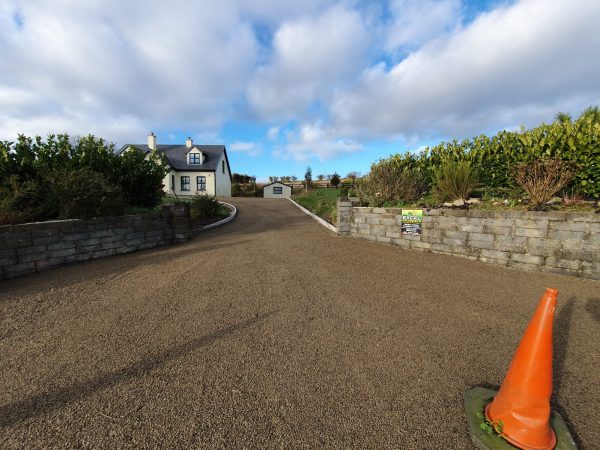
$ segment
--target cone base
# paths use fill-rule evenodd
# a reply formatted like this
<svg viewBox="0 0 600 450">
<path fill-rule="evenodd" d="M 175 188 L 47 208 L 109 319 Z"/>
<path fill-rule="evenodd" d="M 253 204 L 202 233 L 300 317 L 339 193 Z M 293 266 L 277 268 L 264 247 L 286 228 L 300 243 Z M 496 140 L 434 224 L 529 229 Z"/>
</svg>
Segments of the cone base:
<svg viewBox="0 0 600 450">
<path fill-rule="evenodd" d="M 497 392 L 493 390 L 480 387 L 475 387 L 465 392 L 464 397 L 465 407 L 470 435 L 473 442 L 480 450 L 514 450 L 516 447 L 494 433 L 489 433 L 479 427 L 483 422 L 483 418 L 476 416 L 479 414 L 483 415 L 485 407 L 489 404 Z M 557 412 L 552 411 L 550 420 L 552 428 L 556 435 L 556 443 L 555 450 L 576 450 L 577 447 L 562 417 Z"/>
<path fill-rule="evenodd" d="M 552 428 L 550 429 L 551 435 L 551 441 L 547 446 L 543 447 L 531 447 L 526 445 L 519 442 L 513 438 L 507 435 L 501 436 L 507 441 L 515 446 L 520 449 L 527 450 L 551 450 L 555 449 L 557 440 L 556 434 Z M 491 405 L 491 401 L 485 406 L 484 415 L 488 420 L 490 419 L 489 410 Z"/>
</svg>

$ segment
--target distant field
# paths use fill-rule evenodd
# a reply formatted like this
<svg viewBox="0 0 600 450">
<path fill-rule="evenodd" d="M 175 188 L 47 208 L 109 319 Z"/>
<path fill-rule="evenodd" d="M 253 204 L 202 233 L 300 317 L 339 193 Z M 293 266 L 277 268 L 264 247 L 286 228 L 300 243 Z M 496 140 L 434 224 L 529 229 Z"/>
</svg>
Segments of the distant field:
<svg viewBox="0 0 600 450">
<path fill-rule="evenodd" d="M 334 223 L 336 220 L 336 200 L 341 194 L 341 189 L 327 188 L 314 189 L 308 192 L 293 196 L 293 199 L 298 203 L 330 223 Z"/>
</svg>

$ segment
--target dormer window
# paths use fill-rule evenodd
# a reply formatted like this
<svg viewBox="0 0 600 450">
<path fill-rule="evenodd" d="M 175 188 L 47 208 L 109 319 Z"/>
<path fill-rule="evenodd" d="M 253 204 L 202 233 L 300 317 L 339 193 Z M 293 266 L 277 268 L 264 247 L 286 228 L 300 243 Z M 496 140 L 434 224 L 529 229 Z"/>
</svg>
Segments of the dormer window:
<svg viewBox="0 0 600 450">
<path fill-rule="evenodd" d="M 190 153 L 188 156 L 190 165 L 200 165 L 201 163 L 201 157 L 200 153 Z"/>
</svg>

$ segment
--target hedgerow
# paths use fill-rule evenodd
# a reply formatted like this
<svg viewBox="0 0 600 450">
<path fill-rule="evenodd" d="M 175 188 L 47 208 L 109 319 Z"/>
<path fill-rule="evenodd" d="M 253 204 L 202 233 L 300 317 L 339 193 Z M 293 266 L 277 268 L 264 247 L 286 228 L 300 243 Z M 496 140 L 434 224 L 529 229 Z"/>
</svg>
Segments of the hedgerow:
<svg viewBox="0 0 600 450">
<path fill-rule="evenodd" d="M 599 199 L 600 195 L 600 111 L 598 107 L 589 107 L 574 121 L 566 114 L 559 113 L 555 121 L 549 124 L 543 124 L 532 129 L 521 129 L 517 131 L 502 131 L 491 137 L 483 135 L 461 141 L 444 142 L 417 153 L 396 154 L 372 164 L 371 173 L 385 172 L 384 167 L 404 176 L 408 173 L 424 182 L 430 191 L 435 187 L 435 173 L 442 166 L 453 162 L 466 161 L 479 175 L 478 180 L 484 193 L 493 196 L 510 196 L 520 189 L 514 177 L 514 168 L 521 164 L 541 160 L 557 159 L 567 162 L 575 171 L 572 181 L 566 188 L 576 191 L 589 198 Z M 369 183 L 369 177 L 363 183 Z M 406 200 L 398 197 L 398 201 Z"/>
<path fill-rule="evenodd" d="M 163 195 L 162 183 L 167 170 L 163 160 L 158 155 L 148 158 L 139 152 L 130 151 L 118 156 L 113 145 L 91 135 L 77 139 L 70 139 L 68 135 L 49 135 L 45 140 L 38 136 L 34 138 L 20 135 L 17 142 L 0 141 L 0 224 L 44 219 L 94 217 L 121 213 L 128 207 L 153 207 L 158 205 Z"/>
</svg>

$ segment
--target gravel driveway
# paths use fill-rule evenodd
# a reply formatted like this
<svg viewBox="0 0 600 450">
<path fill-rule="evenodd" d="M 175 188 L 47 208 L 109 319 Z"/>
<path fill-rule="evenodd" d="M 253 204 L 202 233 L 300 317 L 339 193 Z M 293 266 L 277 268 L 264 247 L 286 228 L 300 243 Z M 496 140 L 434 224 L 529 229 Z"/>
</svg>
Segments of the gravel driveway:
<svg viewBox="0 0 600 450">
<path fill-rule="evenodd" d="M 251 199 L 233 199 L 240 212 L 235 221 L 182 245 L 98 260 L 0 283 L 0 448 L 153 448 L 196 447 L 261 448 L 286 447 L 442 449 L 471 448 L 462 401 L 463 392 L 473 385 L 499 385 L 517 344 L 541 294 L 548 285 L 561 290 L 555 325 L 555 406 L 564 414 L 582 448 L 599 448 L 600 437 L 600 283 L 574 278 L 516 271 L 456 258 L 409 251 L 361 240 L 334 236 L 285 200 Z"/>
</svg>

